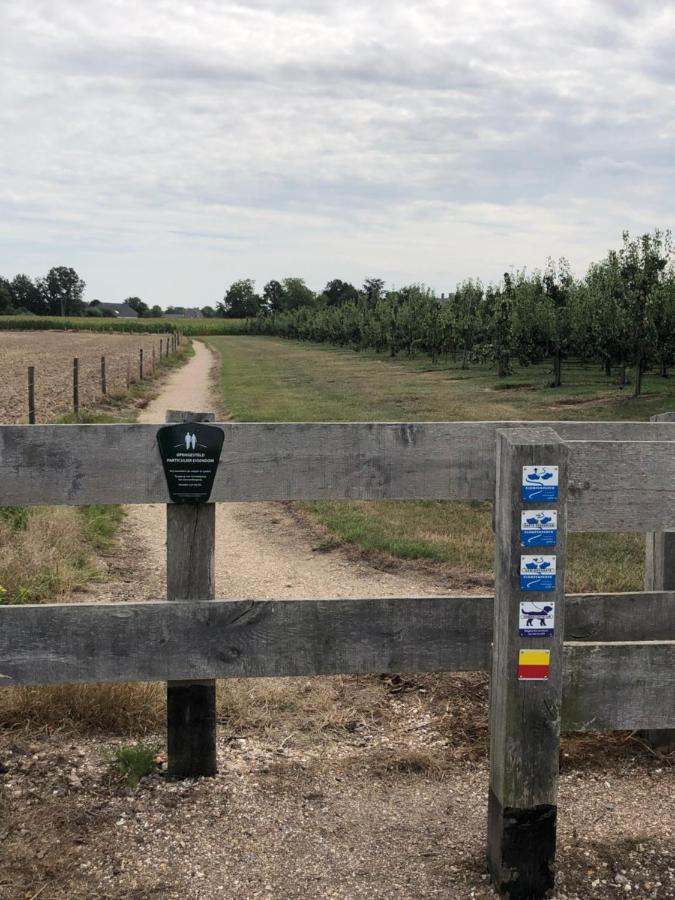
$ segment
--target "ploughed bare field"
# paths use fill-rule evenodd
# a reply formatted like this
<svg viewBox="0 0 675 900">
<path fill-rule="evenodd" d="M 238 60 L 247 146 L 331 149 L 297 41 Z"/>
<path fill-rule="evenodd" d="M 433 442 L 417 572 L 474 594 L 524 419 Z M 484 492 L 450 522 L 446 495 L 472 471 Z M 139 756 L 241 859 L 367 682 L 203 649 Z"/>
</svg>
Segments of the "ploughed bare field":
<svg viewBox="0 0 675 900">
<path fill-rule="evenodd" d="M 160 339 L 166 349 L 167 335 L 73 333 L 75 332 L 0 332 L 0 422 L 14 424 L 28 422 L 28 403 L 27 368 L 32 365 L 35 369 L 36 422 L 52 422 L 73 410 L 73 358 L 79 359 L 79 384 L 80 406 L 91 406 L 101 398 L 101 357 L 105 355 L 107 390 L 112 395 L 126 391 L 128 372 L 133 382 L 140 376 L 140 349 L 144 351 L 144 372 L 151 372 L 153 348 L 159 361 Z"/>
</svg>

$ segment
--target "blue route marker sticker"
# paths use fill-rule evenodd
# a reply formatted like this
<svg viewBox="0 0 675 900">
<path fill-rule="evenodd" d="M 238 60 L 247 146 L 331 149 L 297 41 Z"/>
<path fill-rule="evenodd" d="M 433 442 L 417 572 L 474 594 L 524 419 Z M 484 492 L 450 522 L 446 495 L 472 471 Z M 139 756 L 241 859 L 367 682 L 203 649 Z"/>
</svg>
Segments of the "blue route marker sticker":
<svg viewBox="0 0 675 900">
<path fill-rule="evenodd" d="M 556 546 L 557 538 L 557 510 L 528 510 L 521 512 L 521 524 L 520 541 L 522 546 L 527 547 Z"/>
<path fill-rule="evenodd" d="M 558 499 L 559 493 L 559 466 L 523 466 L 521 499 L 528 502 L 537 501 L 553 501 Z"/>
<path fill-rule="evenodd" d="M 555 602 L 543 603 L 534 603 L 530 601 L 521 601 L 519 613 L 519 636 L 524 637 L 552 637 L 554 633 L 555 613 Z"/>
<path fill-rule="evenodd" d="M 545 592 L 554 591 L 556 584 L 556 556 L 537 556 L 521 555 L 520 570 L 520 591 Z"/>
</svg>

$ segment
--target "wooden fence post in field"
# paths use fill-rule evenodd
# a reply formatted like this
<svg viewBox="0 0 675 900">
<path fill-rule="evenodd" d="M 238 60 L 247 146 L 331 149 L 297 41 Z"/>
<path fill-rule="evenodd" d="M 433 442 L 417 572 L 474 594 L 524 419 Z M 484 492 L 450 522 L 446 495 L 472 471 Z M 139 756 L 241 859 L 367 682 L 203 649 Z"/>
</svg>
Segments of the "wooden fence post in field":
<svg viewBox="0 0 675 900">
<path fill-rule="evenodd" d="M 74 357 L 73 362 L 73 409 L 76 416 L 79 416 L 79 359 Z"/>
<path fill-rule="evenodd" d="M 156 365 L 155 348 L 154 344 L 153 343 L 152 350 L 152 374 L 154 377 Z"/>
<path fill-rule="evenodd" d="M 168 773 L 170 777 L 183 778 L 215 775 L 217 771 L 216 744 L 216 688 L 214 680 L 167 682 L 167 739 Z M 167 600 L 202 601 L 215 599 L 215 503 L 196 504 L 167 504 Z M 215 418 L 214 413 L 197 413 L 178 411 L 167 411 L 166 423 L 195 422 L 212 422 Z"/>
<path fill-rule="evenodd" d="M 35 370 L 33 366 L 29 366 L 28 369 L 28 420 L 29 424 L 35 424 L 36 419 L 35 416 Z"/>
<path fill-rule="evenodd" d="M 665 532 L 650 532 L 646 533 L 645 562 L 645 591 L 675 591 L 675 530 Z M 675 750 L 675 730 L 670 729 L 646 730 L 643 735 L 655 748 L 664 752 L 671 752 Z M 675 412 L 670 412 L 650 417 L 652 422 L 675 422 Z"/>
<path fill-rule="evenodd" d="M 159 358 L 161 364 L 163 357 L 163 339 L 160 338 L 159 347 Z"/>
<path fill-rule="evenodd" d="M 107 393 L 106 365 L 106 357 L 102 355 L 101 360 L 101 394 L 105 397 Z"/>
<path fill-rule="evenodd" d="M 566 512 L 567 448 L 552 428 L 518 428 L 497 431 L 496 540 L 496 574 L 490 706 L 490 782 L 488 820 L 488 863 L 496 890 L 513 900 L 533 900 L 544 897 L 554 884 L 559 748 L 561 724 Z"/>
<path fill-rule="evenodd" d="M 131 364 L 130 359 L 131 358 L 127 357 L 126 383 L 127 390 L 129 390 L 131 383 Z"/>
<path fill-rule="evenodd" d="M 139 350 L 139 381 L 143 381 L 144 376 L 143 357 L 143 350 L 141 347 Z"/>
</svg>

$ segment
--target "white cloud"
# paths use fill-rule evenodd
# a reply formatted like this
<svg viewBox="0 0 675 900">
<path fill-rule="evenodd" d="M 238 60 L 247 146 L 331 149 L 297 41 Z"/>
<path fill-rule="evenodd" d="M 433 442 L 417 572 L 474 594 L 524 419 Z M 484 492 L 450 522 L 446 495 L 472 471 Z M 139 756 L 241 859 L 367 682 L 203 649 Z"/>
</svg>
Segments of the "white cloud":
<svg viewBox="0 0 675 900">
<path fill-rule="evenodd" d="M 617 242 L 622 229 L 645 230 L 672 221 L 674 193 L 672 60 L 675 12 L 667 2 L 606 2 L 430 0 L 359 0 L 257 0 L 250 2 L 155 0 L 141 4 L 131 0 L 15 0 L 0 7 L 0 169 L 0 272 L 40 274 L 54 264 L 74 265 L 90 285 L 90 296 L 142 295 L 151 302 L 214 303 L 234 277 L 269 278 L 301 273 L 317 288 L 334 276 L 355 279 L 375 273 L 397 283 L 420 279 L 443 291 L 463 276 L 497 277 L 509 265 L 541 266 L 547 254 L 569 256 L 579 268 Z"/>
</svg>

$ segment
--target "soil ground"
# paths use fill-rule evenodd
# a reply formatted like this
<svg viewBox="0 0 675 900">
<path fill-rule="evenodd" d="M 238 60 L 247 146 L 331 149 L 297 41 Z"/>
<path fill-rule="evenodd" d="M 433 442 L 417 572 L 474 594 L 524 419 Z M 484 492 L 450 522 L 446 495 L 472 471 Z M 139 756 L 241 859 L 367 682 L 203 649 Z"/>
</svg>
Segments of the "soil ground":
<svg viewBox="0 0 675 900">
<path fill-rule="evenodd" d="M 27 422 L 27 366 L 35 367 L 35 402 L 37 423 L 51 422 L 72 411 L 73 393 L 73 358 L 79 359 L 79 398 L 81 407 L 91 406 L 101 399 L 101 357 L 106 356 L 106 370 L 107 392 L 112 395 L 126 391 L 128 370 L 134 382 L 140 373 L 139 349 L 144 350 L 144 373 L 152 371 L 152 352 L 159 361 L 160 339 L 164 349 L 169 335 L 137 334 L 108 334 L 47 331 L 41 332 L 0 332 L 0 369 L 2 376 L 0 383 L 0 421 L 6 424 Z"/>
<path fill-rule="evenodd" d="M 4 783 L 0 821 L 0 899 L 9 900 L 108 898 L 112 900 L 174 900 L 327 898 L 393 900 L 441 897 L 456 900 L 492 897 L 484 862 L 487 784 L 486 739 L 486 679 L 480 674 L 449 676 L 395 676 L 228 683 L 220 709 L 219 774 L 215 779 L 173 784 L 158 774 L 144 778 L 135 793 L 127 789 L 105 762 L 105 747 L 123 742 L 116 736 L 27 728 L 0 735 L 0 776 Z M 562 743 L 557 898 L 675 897 L 673 760 L 655 755 L 635 735 L 570 736 Z M 315 537 L 282 505 L 220 505 L 217 523 L 217 595 L 224 597 L 319 596 L 432 594 L 460 588 L 438 574 L 406 569 L 382 571 L 337 549 L 328 554 L 315 551 Z M 160 597 L 164 593 L 163 507 L 131 507 L 116 551 L 109 560 L 111 582 L 95 591 L 100 600 Z M 194 359 L 167 381 L 161 395 L 143 412 L 144 421 L 163 421 L 165 408 L 211 408 L 209 352 L 198 343 Z"/>
</svg>

